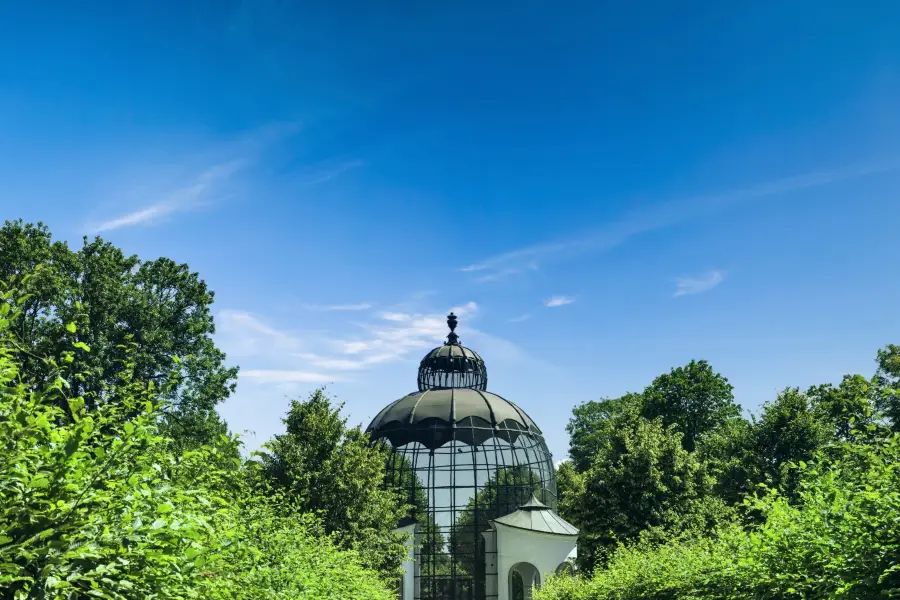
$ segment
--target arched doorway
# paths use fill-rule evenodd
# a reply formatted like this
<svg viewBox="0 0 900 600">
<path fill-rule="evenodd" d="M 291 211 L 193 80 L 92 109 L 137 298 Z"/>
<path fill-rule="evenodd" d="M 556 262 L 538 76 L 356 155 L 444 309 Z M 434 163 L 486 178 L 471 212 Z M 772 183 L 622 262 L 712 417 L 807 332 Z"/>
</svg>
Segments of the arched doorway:
<svg viewBox="0 0 900 600">
<path fill-rule="evenodd" d="M 521 562 L 514 565 L 510 568 L 508 579 L 508 598 L 511 600 L 532 600 L 533 596 L 533 590 L 541 585 L 540 574 L 537 568 L 532 564 L 525 562 Z"/>
</svg>

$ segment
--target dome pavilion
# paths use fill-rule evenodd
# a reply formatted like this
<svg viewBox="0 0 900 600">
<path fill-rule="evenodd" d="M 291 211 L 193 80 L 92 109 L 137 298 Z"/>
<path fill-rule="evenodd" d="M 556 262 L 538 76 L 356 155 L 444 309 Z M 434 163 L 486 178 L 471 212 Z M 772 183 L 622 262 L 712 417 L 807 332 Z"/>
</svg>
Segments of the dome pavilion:
<svg viewBox="0 0 900 600">
<path fill-rule="evenodd" d="M 398 531 L 410 533 L 410 558 L 405 564 L 400 600 L 507 600 L 531 598 L 531 589 L 549 573 L 568 566 L 567 559 L 574 554 L 578 531 L 555 513 L 557 498 L 554 464 L 539 427 L 517 404 L 487 390 L 487 371 L 484 360 L 476 352 L 461 345 L 456 331 L 457 317 L 451 312 L 447 320 L 450 332 L 445 343 L 426 354 L 419 365 L 418 390 L 391 403 L 379 412 L 367 428 L 373 444 L 389 451 L 387 483 L 402 493 L 413 508 L 409 518 L 398 524 Z"/>
</svg>

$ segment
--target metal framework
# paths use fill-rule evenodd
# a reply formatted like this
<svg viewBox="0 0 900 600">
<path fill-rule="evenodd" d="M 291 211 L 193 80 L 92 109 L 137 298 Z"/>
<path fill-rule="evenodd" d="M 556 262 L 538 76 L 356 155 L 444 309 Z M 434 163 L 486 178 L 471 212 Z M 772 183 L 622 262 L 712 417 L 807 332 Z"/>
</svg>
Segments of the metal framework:
<svg viewBox="0 0 900 600">
<path fill-rule="evenodd" d="M 487 390 L 487 371 L 483 359 L 475 352 L 459 344 L 459 337 L 455 332 L 458 322 L 457 317 L 451 312 L 448 316 L 447 322 L 450 329 L 447 341 L 444 345 L 434 349 L 423 358 L 420 364 L 418 374 L 418 390 L 462 388 L 481 390 Z"/>
<path fill-rule="evenodd" d="M 487 556 L 482 533 L 489 529 L 489 521 L 514 512 L 533 495 L 555 510 L 557 504 L 555 474 L 552 458 L 539 428 L 517 405 L 476 386 L 422 387 L 422 370 L 420 366 L 420 392 L 404 397 L 383 409 L 368 428 L 374 444 L 389 451 L 387 484 L 400 491 L 414 508 L 412 516 L 417 524 L 415 588 L 418 600 L 496 600 L 496 595 L 486 596 L 485 567 Z M 472 353 L 481 365 L 481 371 L 464 371 L 473 374 L 471 378 L 451 379 L 455 371 L 436 374 L 430 381 L 472 381 L 483 375 L 476 385 L 486 385 L 486 371 L 478 354 Z M 457 320 L 451 313 L 448 323 L 452 329 L 446 345 L 459 344 L 454 330 Z"/>
</svg>

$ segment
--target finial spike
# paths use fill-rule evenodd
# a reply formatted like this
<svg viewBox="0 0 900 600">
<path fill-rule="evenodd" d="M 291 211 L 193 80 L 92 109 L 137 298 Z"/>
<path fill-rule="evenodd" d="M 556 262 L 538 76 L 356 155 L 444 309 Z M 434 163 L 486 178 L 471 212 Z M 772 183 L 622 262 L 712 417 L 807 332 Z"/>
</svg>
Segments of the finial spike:
<svg viewBox="0 0 900 600">
<path fill-rule="evenodd" d="M 447 318 L 447 323 L 450 330 L 447 340 L 447 344 L 459 344 L 459 336 L 455 332 L 458 322 L 456 315 L 452 312 L 450 312 Z"/>
</svg>

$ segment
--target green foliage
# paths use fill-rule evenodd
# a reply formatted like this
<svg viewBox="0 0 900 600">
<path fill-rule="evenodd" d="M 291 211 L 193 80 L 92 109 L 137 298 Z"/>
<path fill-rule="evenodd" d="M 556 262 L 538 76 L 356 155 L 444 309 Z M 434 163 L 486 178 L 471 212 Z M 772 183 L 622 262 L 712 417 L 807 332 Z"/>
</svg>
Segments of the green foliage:
<svg viewBox="0 0 900 600">
<path fill-rule="evenodd" d="M 791 502 L 773 490 L 751 504 L 765 519 L 758 528 L 747 530 L 735 524 L 723 526 L 714 537 L 675 540 L 660 544 L 646 542 L 617 549 L 606 568 L 598 571 L 589 579 L 568 577 L 552 578 L 537 595 L 537 600 L 628 600 L 683 599 L 740 600 L 754 598 L 859 599 L 900 597 L 900 462 L 900 436 L 895 435 L 870 443 L 844 442 L 836 458 L 830 453 L 818 455 L 822 462 L 802 465 L 796 501 Z"/>
<path fill-rule="evenodd" d="M 166 258 L 143 262 L 99 238 L 89 241 L 86 237 L 80 250 L 71 250 L 64 242 L 54 242 L 46 226 L 7 221 L 0 231 L 0 281 L 10 282 L 12 278 L 29 273 L 28 293 L 23 300 L 14 333 L 22 349 L 17 358 L 22 378 L 39 387 L 52 383 L 57 374 L 39 357 L 68 355 L 70 359 L 57 370 L 69 382 L 71 395 L 83 398 L 87 410 L 94 410 L 107 400 L 104 390 L 118 381 L 127 353 L 131 378 L 143 384 L 169 382 L 163 393 L 168 401 L 163 412 L 168 435 L 186 447 L 214 439 L 226 431 L 214 408 L 234 390 L 237 369 L 224 366 L 225 355 L 212 343 L 215 330 L 210 308 L 215 296 L 195 272 Z M 60 408 L 68 413 L 68 406 L 61 402 Z"/>
<path fill-rule="evenodd" d="M 589 469 L 599 449 L 607 444 L 610 436 L 615 434 L 615 418 L 625 414 L 632 419 L 640 418 L 645 402 L 640 394 L 629 393 L 619 398 L 585 402 L 575 408 L 566 429 L 570 436 L 569 455 L 576 471 L 583 473 Z"/>
<path fill-rule="evenodd" d="M 733 388 L 723 376 L 715 372 L 706 361 L 692 361 L 685 366 L 673 369 L 667 374 L 660 375 L 643 392 L 643 416 L 648 419 L 661 418 L 663 425 L 667 427 L 673 425 L 683 434 L 682 443 L 686 450 L 693 451 L 699 440 L 740 415 L 740 407 L 734 402 Z"/>
<path fill-rule="evenodd" d="M 380 571 L 386 578 L 394 577 L 406 553 L 403 538 L 391 532 L 398 522 L 408 511 L 409 507 L 401 503 L 394 491 L 383 486 L 387 456 L 385 452 L 370 446 L 368 437 L 358 426 L 351 428 L 340 414 L 341 405 L 333 406 L 329 397 L 320 389 L 312 393 L 307 401 L 293 401 L 285 420 L 286 432 L 268 443 L 258 457 L 264 485 L 284 492 L 301 511 L 315 513 L 320 519 L 326 533 L 333 536 L 339 547 L 358 552 L 365 564 Z"/>
<path fill-rule="evenodd" d="M 605 550 L 619 543 L 636 540 L 642 536 L 659 536 L 675 530 L 684 534 L 707 530 L 727 513 L 725 505 L 711 494 L 714 481 L 696 454 L 685 450 L 682 444 L 682 434 L 672 425 L 664 427 L 660 419 L 649 420 L 624 413 L 613 417 L 609 422 L 610 428 L 603 445 L 598 449 L 588 470 L 584 474 L 569 473 L 569 483 L 561 507 L 561 514 L 581 530 L 578 559 L 581 569 L 591 570 L 604 556 Z"/>
<path fill-rule="evenodd" d="M 165 453 L 165 440 L 156 433 L 157 409 L 155 388 L 131 381 L 132 363 L 124 362 L 119 370 L 120 385 L 105 391 L 111 400 L 88 412 L 83 396 L 69 396 L 70 384 L 60 376 L 57 360 L 42 361 L 51 382 L 36 391 L 23 383 L 8 327 L 1 327 L 0 356 L 0 494 L 0 587 L 7 598 L 54 598 L 107 597 L 180 598 L 190 596 L 193 562 L 184 555 L 188 548 L 196 558 L 210 549 L 210 522 L 216 497 L 203 497 L 170 483 L 174 473 L 194 459 L 194 455 L 185 456 L 181 464 Z M 59 406 L 67 404 L 69 417 Z M 14 299 L 7 291 L 4 300 Z"/>
<path fill-rule="evenodd" d="M 216 555 L 214 563 L 207 564 L 201 583 L 201 597 L 225 600 L 256 600 L 262 598 L 277 600 L 394 600 L 395 596 L 387 589 L 376 574 L 362 566 L 362 559 L 356 552 L 340 550 L 334 540 L 323 532 L 320 524 L 311 514 L 299 512 L 288 498 L 276 494 L 268 498 L 251 494 L 242 499 L 236 509 L 225 512 L 218 523 L 219 529 L 224 532 L 222 550 Z"/>
<path fill-rule="evenodd" d="M 569 424 L 571 465 L 560 472 L 560 514 L 581 529 L 578 561 L 581 568 L 590 571 L 617 543 L 666 536 L 671 530 L 687 536 L 703 533 L 729 514 L 728 506 L 722 498 L 746 485 L 748 477 L 739 464 L 733 464 L 737 435 L 746 423 L 733 399 L 732 386 L 704 361 L 693 361 L 658 377 L 640 394 L 630 393 L 618 398 L 585 403 L 575 408 Z M 728 475 L 735 480 L 723 490 L 715 472 Z M 694 452 L 698 445 L 704 445 L 707 453 Z"/>
<path fill-rule="evenodd" d="M 391 597 L 375 573 L 365 568 L 358 554 L 340 550 L 311 515 L 302 515 L 287 503 L 254 493 L 241 472 L 235 440 L 224 435 L 186 452 L 159 433 L 160 411 L 168 395 L 165 385 L 160 388 L 133 375 L 138 367 L 125 347 L 113 382 L 106 384 L 96 406 L 90 409 L 67 377 L 69 349 L 54 359 L 29 355 L 30 368 L 39 362 L 45 383 L 34 382 L 22 369 L 23 352 L 12 330 L 20 331 L 24 297 L 3 290 L 0 305 L 0 347 L 0 597 L 5 600 L 160 599 L 246 600 L 261 598 L 347 600 L 386 600 Z"/>
<path fill-rule="evenodd" d="M 894 431 L 900 431 L 900 345 L 891 344 L 878 351 L 877 357 L 878 369 L 875 377 L 877 398 L 876 405 L 879 410 L 886 418 Z"/>
</svg>

